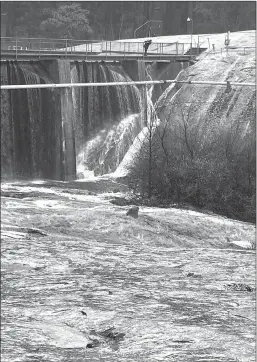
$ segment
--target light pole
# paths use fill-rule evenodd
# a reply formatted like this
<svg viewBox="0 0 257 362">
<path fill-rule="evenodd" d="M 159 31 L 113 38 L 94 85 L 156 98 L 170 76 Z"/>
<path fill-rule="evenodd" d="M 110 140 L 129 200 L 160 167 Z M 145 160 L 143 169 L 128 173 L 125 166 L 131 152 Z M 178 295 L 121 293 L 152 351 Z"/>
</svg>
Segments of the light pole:
<svg viewBox="0 0 257 362">
<path fill-rule="evenodd" d="M 191 23 L 190 29 L 191 37 L 191 52 L 190 52 L 192 56 L 192 47 L 193 43 L 192 45 L 193 41 L 193 19 L 189 17 L 188 16 L 187 21 L 188 24 Z"/>
</svg>

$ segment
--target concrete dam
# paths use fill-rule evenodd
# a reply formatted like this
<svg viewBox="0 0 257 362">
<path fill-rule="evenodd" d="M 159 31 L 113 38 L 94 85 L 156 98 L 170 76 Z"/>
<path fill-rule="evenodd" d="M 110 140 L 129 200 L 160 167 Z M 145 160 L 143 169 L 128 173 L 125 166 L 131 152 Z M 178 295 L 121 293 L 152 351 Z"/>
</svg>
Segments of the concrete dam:
<svg viewBox="0 0 257 362">
<path fill-rule="evenodd" d="M 40 179 L 69 180 L 76 179 L 78 175 L 86 171 L 94 172 L 95 176 L 115 171 L 144 125 L 142 114 L 144 106 L 139 87 L 131 86 L 90 87 L 54 89 L 26 89 L 2 90 L 1 130 L 2 128 L 1 159 L 2 179 Z M 177 75 L 188 63 L 174 62 L 159 62 L 135 60 L 127 60 L 111 62 L 72 61 L 60 59 L 54 60 L 24 61 L 3 61 L 1 68 L 1 84 L 13 85 L 58 83 L 103 82 L 101 83 L 157 79 L 174 79 Z M 152 95 L 153 101 L 157 100 L 164 90 L 163 85 L 157 85 Z"/>
</svg>

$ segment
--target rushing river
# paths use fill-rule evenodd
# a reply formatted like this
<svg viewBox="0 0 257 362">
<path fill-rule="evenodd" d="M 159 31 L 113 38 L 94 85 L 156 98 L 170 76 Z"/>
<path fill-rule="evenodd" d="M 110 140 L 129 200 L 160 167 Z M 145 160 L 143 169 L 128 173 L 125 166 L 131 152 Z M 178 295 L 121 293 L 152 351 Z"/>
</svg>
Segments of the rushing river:
<svg viewBox="0 0 257 362">
<path fill-rule="evenodd" d="M 99 184 L 93 181 L 88 183 L 78 182 L 71 187 L 64 183 L 55 183 L 51 186 L 41 183 L 2 184 L 2 361 L 67 361 L 71 362 L 98 361 L 213 361 L 254 361 L 255 331 L 255 295 L 254 291 L 255 273 L 255 252 L 228 245 L 226 238 L 246 240 L 254 240 L 254 226 L 213 215 L 199 213 L 187 210 L 150 208 L 144 207 L 140 208 L 138 220 L 126 216 L 126 208 L 113 205 L 99 191 Z M 86 348 L 94 335 L 111 327 L 125 336 L 118 341 L 98 336 L 99 345 L 93 348 Z M 248 286 L 248 290 L 235 290 L 230 287 L 237 284 Z M 40 229 L 43 234 L 32 232 L 28 228 Z"/>
</svg>

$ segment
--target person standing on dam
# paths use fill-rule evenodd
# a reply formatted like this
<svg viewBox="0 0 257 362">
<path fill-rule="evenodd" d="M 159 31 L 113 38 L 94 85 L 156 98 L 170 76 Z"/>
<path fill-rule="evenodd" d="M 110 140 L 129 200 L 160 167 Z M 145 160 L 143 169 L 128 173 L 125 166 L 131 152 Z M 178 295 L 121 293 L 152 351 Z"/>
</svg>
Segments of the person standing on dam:
<svg viewBox="0 0 257 362">
<path fill-rule="evenodd" d="M 145 41 L 143 46 L 144 48 L 144 56 L 148 55 L 147 54 L 147 51 L 149 47 L 152 42 L 152 40 L 150 39 L 146 41 Z"/>
</svg>

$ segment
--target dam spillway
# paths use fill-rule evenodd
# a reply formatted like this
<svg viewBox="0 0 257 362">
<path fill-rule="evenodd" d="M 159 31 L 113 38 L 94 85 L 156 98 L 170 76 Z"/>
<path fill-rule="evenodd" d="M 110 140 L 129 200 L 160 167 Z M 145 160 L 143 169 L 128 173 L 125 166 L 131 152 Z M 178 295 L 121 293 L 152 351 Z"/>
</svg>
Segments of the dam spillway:
<svg viewBox="0 0 257 362">
<path fill-rule="evenodd" d="M 142 120 L 140 114 L 140 94 L 137 86 L 120 86 L 110 87 L 98 87 L 72 88 L 73 101 L 75 116 L 75 128 L 76 150 L 78 170 L 79 173 L 83 172 L 84 166 L 98 175 L 114 171 L 133 142 L 134 137 L 139 133 L 142 126 Z M 76 62 L 71 71 L 72 82 L 76 83 L 89 82 L 95 83 L 122 82 L 131 80 L 121 65 L 109 65 L 98 63 Z"/>
<path fill-rule="evenodd" d="M 43 178 L 61 180 L 69 178 L 65 173 L 65 156 L 71 174 L 76 175 L 76 155 L 80 154 L 80 158 L 84 165 L 88 161 L 91 168 L 98 174 L 112 171 L 119 161 L 124 155 L 133 141 L 133 137 L 140 131 L 140 97 L 138 88 L 134 86 L 119 86 L 115 87 L 90 87 L 73 90 L 69 89 L 44 89 L 2 90 L 1 126 L 2 132 L 2 148 L 1 157 L 2 177 L 9 179 L 24 178 Z M 1 68 L 1 84 L 34 84 L 74 82 L 98 82 L 127 81 L 131 80 L 121 65 L 116 63 L 110 65 L 88 62 L 72 62 L 61 60 L 56 61 L 24 62 L 6 61 Z M 108 153 L 105 162 L 100 161 L 106 156 L 100 152 L 97 142 L 93 142 L 97 147 L 97 149 L 92 148 L 89 156 L 85 147 L 88 141 L 100 134 L 104 148 L 103 152 Z M 123 122 L 123 127 L 118 127 L 119 121 L 135 118 L 135 123 L 127 122 Z M 123 146 L 117 143 L 120 137 L 123 141 Z M 115 127 L 122 135 L 115 135 Z M 110 140 L 110 130 L 113 135 Z M 104 135 L 109 136 L 106 141 Z"/>
<path fill-rule="evenodd" d="M 27 90 L 1 91 L 2 102 L 1 113 L 1 159 L 2 177 L 13 178 L 44 178 L 63 179 L 62 161 L 63 153 L 61 144 L 62 140 L 61 120 L 58 116 L 60 109 L 59 97 L 58 93 L 51 89 L 29 89 Z M 43 65 L 39 64 L 19 64 L 16 62 L 7 62 L 1 69 L 1 80 L 3 84 L 24 84 L 47 83 L 50 81 L 50 77 Z"/>
<path fill-rule="evenodd" d="M 142 94 L 136 85 L 124 86 L 62 88 L 1 90 L 2 103 L 1 112 L 1 170 L 3 179 L 39 179 L 70 180 L 85 177 L 88 171 L 97 176 L 115 171 L 132 145 L 135 139 L 144 126 Z M 22 61 L 3 61 L 1 67 L 1 84 L 16 85 L 62 83 L 97 83 L 125 82 L 148 79 L 149 72 L 145 72 L 145 62 L 139 60 L 115 62 L 102 62 L 72 61 L 60 60 Z M 153 79 L 158 79 L 158 75 L 165 73 L 167 79 L 174 77 L 187 65 L 177 62 L 163 63 L 149 62 L 148 66 Z M 159 96 L 162 92 L 161 86 L 154 87 L 157 92 L 153 99 Z"/>
</svg>

